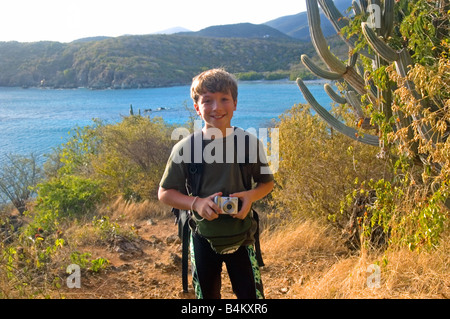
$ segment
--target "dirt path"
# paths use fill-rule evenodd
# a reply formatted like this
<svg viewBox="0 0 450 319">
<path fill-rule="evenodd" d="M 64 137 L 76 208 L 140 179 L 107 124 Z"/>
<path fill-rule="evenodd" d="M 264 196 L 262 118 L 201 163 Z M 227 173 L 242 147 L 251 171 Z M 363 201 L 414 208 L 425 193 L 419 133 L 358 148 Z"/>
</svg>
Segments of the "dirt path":
<svg viewBox="0 0 450 319">
<path fill-rule="evenodd" d="M 105 247 L 91 246 L 80 249 L 91 253 L 93 258 L 103 257 L 110 261 L 110 267 L 98 273 L 82 273 L 81 280 L 81 288 L 69 288 L 65 286 L 60 291 L 62 297 L 73 299 L 81 298 L 110 299 L 118 298 L 123 299 L 191 299 L 195 297 L 191 283 L 191 278 L 189 270 L 189 293 L 182 293 L 181 270 L 181 245 L 177 233 L 178 229 L 174 222 L 173 217 L 161 217 L 131 222 L 139 237 L 134 242 L 121 237 L 115 238 L 113 247 Z M 290 238 L 283 237 L 280 242 L 272 240 L 269 244 L 262 239 L 262 250 L 266 266 L 261 269 L 261 273 L 264 286 L 264 291 L 266 299 L 295 299 L 305 297 L 296 293 L 294 288 L 302 286 L 315 274 L 325 271 L 340 259 L 336 254 L 336 249 L 330 249 L 328 244 L 318 244 L 316 240 L 309 238 L 308 232 L 300 229 L 300 233 L 292 233 Z M 222 274 L 222 298 L 235 299 L 226 269 L 224 264 Z M 120 225 L 126 227 L 130 227 L 130 221 L 127 225 Z M 291 248 L 286 249 L 283 244 Z"/>
<path fill-rule="evenodd" d="M 261 269 L 265 298 L 271 299 L 338 298 L 448 298 L 447 269 L 448 248 L 443 247 L 439 253 L 418 255 L 409 251 L 390 254 L 388 266 L 384 269 L 381 278 L 383 287 L 379 289 L 371 289 L 367 287 L 367 267 L 375 262 L 380 256 L 352 255 L 339 241 L 334 233 L 329 233 L 328 228 L 307 221 L 272 233 L 263 233 L 261 245 L 266 266 Z M 97 273 L 81 272 L 81 288 L 68 288 L 63 279 L 63 285 L 53 298 L 85 299 L 195 299 L 191 285 L 187 294 L 182 293 L 181 270 L 181 246 L 177 234 L 177 228 L 172 217 L 150 219 L 129 219 L 118 224 L 127 230 L 132 224 L 137 233 L 137 239 L 131 241 L 119 236 L 114 239 L 114 244 L 110 246 L 96 246 L 78 247 L 80 251 L 90 252 L 93 258 L 103 257 L 110 261 L 108 268 Z M 222 298 L 235 299 L 224 265 L 222 273 Z M 418 270 L 415 265 L 420 262 L 421 258 L 425 258 Z"/>
<path fill-rule="evenodd" d="M 177 235 L 177 228 L 174 224 L 173 218 L 165 218 L 140 221 L 134 225 L 139 236 L 138 240 L 132 241 L 117 237 L 113 247 L 83 247 L 92 254 L 92 258 L 102 257 L 110 260 L 110 266 L 106 269 L 97 274 L 82 273 L 81 280 L 81 288 L 63 288 L 61 294 L 67 298 L 107 299 L 118 298 L 132 299 L 155 298 L 171 299 L 190 298 L 195 298 L 192 287 L 189 288 L 189 294 L 182 293 L 181 274 L 181 245 Z M 234 298 L 228 279 L 224 274 L 224 281 L 222 291 L 222 298 Z"/>
</svg>

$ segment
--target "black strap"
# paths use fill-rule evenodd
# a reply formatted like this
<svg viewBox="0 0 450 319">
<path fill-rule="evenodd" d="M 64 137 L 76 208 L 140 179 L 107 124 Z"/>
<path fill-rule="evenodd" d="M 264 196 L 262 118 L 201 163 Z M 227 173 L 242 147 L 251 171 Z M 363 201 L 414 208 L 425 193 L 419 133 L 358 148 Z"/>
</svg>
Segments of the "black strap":
<svg viewBox="0 0 450 319">
<path fill-rule="evenodd" d="M 191 134 L 190 143 L 190 150 L 191 152 L 190 157 L 191 159 L 188 165 L 188 174 L 187 178 L 189 190 L 188 191 L 188 196 L 190 191 L 192 196 L 198 196 L 200 191 L 202 172 L 203 174 L 203 135 L 202 131 L 197 131 L 193 134 Z M 201 152 L 201 159 L 199 162 L 197 154 L 196 158 L 195 154 L 200 150 Z M 201 143 L 201 149 L 197 149 L 196 144 L 200 141 Z"/>
<path fill-rule="evenodd" d="M 195 154 L 196 150 L 195 143 L 201 139 L 201 152 L 203 153 L 203 135 L 202 131 L 198 131 L 191 135 L 190 140 L 190 162 L 187 166 L 188 171 L 187 180 L 187 195 L 198 196 L 200 190 L 202 173 L 203 173 L 203 155 L 201 153 L 201 161 L 196 161 Z M 190 237 L 191 231 L 189 223 L 191 211 L 180 210 L 178 219 L 179 237 L 182 243 L 182 284 L 184 293 L 188 293 L 188 272 L 189 250 Z"/>
<path fill-rule="evenodd" d="M 189 215 L 188 211 L 182 211 L 180 215 L 180 220 L 179 225 L 181 233 L 180 239 L 182 243 L 182 284 L 184 293 L 188 293 L 188 261 L 190 236 L 189 219 Z"/>
<path fill-rule="evenodd" d="M 257 224 L 257 228 L 255 234 L 255 250 L 256 258 L 260 267 L 266 266 L 265 265 L 262 256 L 262 254 L 260 244 L 260 226 L 259 228 L 260 223 L 259 216 L 257 212 L 253 209 L 253 217 L 255 220 Z"/>
<path fill-rule="evenodd" d="M 188 293 L 188 263 L 189 243 L 190 239 L 189 216 L 189 211 L 172 208 L 172 212 L 177 217 L 175 222 L 178 226 L 178 235 L 181 241 L 182 245 L 182 285 L 184 293 Z"/>
</svg>

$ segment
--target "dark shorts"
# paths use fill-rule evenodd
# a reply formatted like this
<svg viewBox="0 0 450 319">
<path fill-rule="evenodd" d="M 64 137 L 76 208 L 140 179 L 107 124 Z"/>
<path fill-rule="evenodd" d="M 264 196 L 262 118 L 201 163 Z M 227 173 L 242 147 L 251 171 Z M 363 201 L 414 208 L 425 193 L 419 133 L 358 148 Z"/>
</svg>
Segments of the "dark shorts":
<svg viewBox="0 0 450 319">
<path fill-rule="evenodd" d="M 232 288 L 238 299 L 263 299 L 264 297 L 261 276 L 253 245 L 245 246 L 241 246 L 236 252 L 229 254 L 219 254 L 214 251 L 207 240 L 203 237 L 196 233 L 193 233 L 191 239 L 191 256 L 193 283 L 197 299 L 220 299 L 222 263 L 225 263 L 232 286 Z"/>
</svg>

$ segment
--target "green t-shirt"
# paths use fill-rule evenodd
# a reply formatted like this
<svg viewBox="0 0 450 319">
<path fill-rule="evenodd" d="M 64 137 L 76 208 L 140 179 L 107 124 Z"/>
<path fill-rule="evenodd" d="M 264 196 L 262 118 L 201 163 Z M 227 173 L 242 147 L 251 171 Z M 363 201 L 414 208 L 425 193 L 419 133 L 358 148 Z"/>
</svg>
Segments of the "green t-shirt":
<svg viewBox="0 0 450 319">
<path fill-rule="evenodd" d="M 244 140 L 243 136 L 247 135 L 249 138 L 249 146 L 252 150 L 249 152 L 252 180 L 256 183 L 265 183 L 273 180 L 273 176 L 271 173 L 267 174 L 268 168 L 267 160 L 262 143 L 257 137 L 237 127 L 234 133 L 223 138 L 212 140 L 204 140 L 203 157 L 205 161 L 203 168 L 202 182 L 200 187 L 199 196 L 204 197 L 211 195 L 218 192 L 222 192 L 224 196 L 245 190 L 239 165 L 242 160 L 243 149 L 240 143 Z M 179 154 L 190 152 L 190 137 L 188 136 L 176 144 L 173 148 L 168 161 L 161 181 L 160 186 L 166 189 L 175 189 L 186 195 L 187 193 L 186 189 L 187 165 L 181 160 L 190 160 L 191 158 L 188 153 L 185 157 Z M 234 135 L 238 136 L 237 140 L 238 146 L 234 146 L 233 142 L 235 139 Z M 236 153 L 234 157 L 226 155 L 231 151 Z M 220 148 L 222 148 L 222 156 L 220 156 Z"/>
<path fill-rule="evenodd" d="M 246 190 L 239 163 L 245 159 L 245 147 L 249 148 L 247 153 L 249 161 L 249 171 L 253 183 L 268 182 L 273 181 L 273 176 L 270 172 L 262 143 L 257 137 L 237 127 L 233 133 L 225 137 L 212 140 L 204 140 L 202 145 L 204 164 L 198 197 L 206 197 L 221 191 L 223 196 Z M 188 136 L 176 144 L 173 148 L 160 184 L 163 189 L 175 189 L 188 196 L 192 191 L 186 188 L 188 173 L 188 166 L 185 162 L 191 161 L 191 137 Z M 246 245 L 254 243 L 254 234 L 256 230 L 256 224 L 250 212 L 245 220 L 239 220 L 225 214 L 220 214 L 218 219 L 211 221 L 204 220 L 197 223 L 198 231 L 208 239 L 208 237 L 228 237 L 230 233 L 237 232 L 241 229 L 249 228 L 246 238 L 240 245 Z M 248 143 L 244 144 L 244 135 L 248 135 Z M 197 219 L 201 219 L 198 214 L 194 213 Z"/>
</svg>

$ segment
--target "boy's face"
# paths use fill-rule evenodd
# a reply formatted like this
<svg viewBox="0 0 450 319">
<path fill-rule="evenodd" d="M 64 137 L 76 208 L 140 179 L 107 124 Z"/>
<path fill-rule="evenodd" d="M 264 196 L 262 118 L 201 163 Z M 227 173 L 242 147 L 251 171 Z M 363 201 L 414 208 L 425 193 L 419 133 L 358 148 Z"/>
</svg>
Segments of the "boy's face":
<svg viewBox="0 0 450 319">
<path fill-rule="evenodd" d="M 211 93 L 209 91 L 199 96 L 198 102 L 194 105 L 198 115 L 200 115 L 205 122 L 205 128 L 217 128 L 221 130 L 225 137 L 226 129 L 231 127 L 231 121 L 232 117 L 237 105 L 237 101 L 234 101 L 230 92 L 226 93 L 220 92 Z"/>
</svg>

